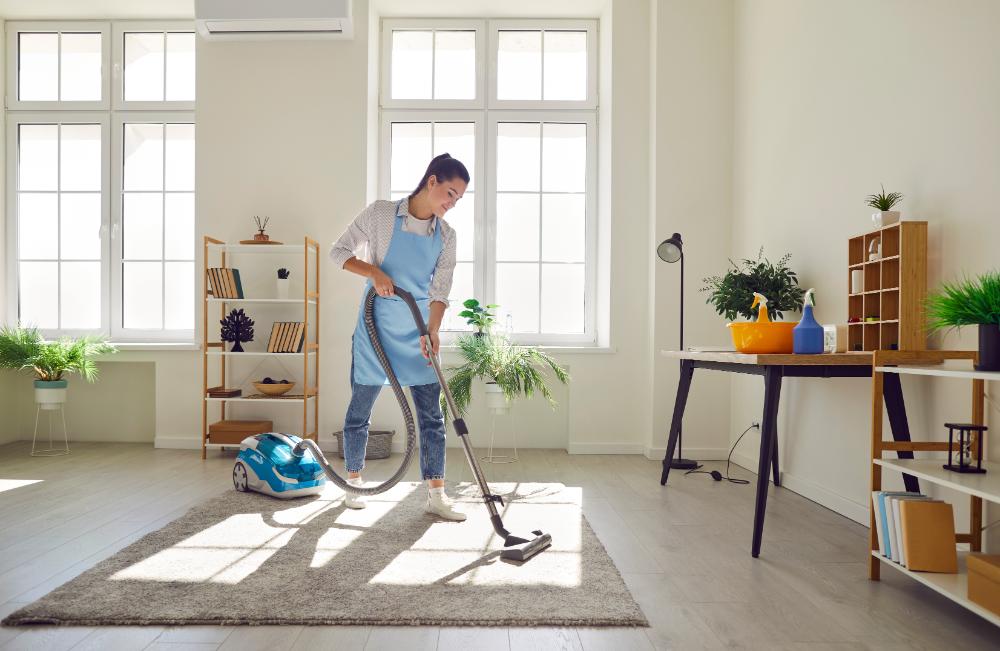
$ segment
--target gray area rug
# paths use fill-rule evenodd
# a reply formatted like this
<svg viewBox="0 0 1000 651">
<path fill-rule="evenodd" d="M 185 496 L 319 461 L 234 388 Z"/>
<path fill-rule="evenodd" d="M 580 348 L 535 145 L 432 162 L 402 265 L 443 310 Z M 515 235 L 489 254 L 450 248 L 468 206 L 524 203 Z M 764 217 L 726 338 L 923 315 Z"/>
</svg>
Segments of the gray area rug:
<svg viewBox="0 0 1000 651">
<path fill-rule="evenodd" d="M 423 512 L 426 490 L 418 483 L 401 483 L 386 493 L 370 498 L 367 510 L 344 509 L 342 492 L 331 484 L 321 496 L 284 501 L 257 494 L 230 491 L 195 508 L 162 529 L 150 534 L 32 604 L 6 617 L 4 625 L 50 624 L 73 625 L 296 624 L 487 626 L 649 626 L 604 548 L 581 513 L 582 490 L 557 484 L 490 484 L 507 502 L 502 516 L 508 529 L 521 534 L 539 528 L 553 535 L 553 546 L 522 565 L 499 559 L 500 539 L 494 534 L 477 487 L 462 484 L 449 490 L 469 518 L 463 523 L 445 522 Z"/>
</svg>

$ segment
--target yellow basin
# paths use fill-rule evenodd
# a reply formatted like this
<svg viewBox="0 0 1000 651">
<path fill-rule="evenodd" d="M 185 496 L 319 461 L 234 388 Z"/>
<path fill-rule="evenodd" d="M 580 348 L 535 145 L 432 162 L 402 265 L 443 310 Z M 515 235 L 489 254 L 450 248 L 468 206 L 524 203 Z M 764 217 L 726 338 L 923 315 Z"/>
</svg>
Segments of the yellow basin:
<svg viewBox="0 0 1000 651">
<path fill-rule="evenodd" d="M 779 353 L 793 353 L 793 329 L 799 322 L 734 322 L 726 325 L 730 328 L 734 346 L 738 352 L 754 354 Z"/>
</svg>

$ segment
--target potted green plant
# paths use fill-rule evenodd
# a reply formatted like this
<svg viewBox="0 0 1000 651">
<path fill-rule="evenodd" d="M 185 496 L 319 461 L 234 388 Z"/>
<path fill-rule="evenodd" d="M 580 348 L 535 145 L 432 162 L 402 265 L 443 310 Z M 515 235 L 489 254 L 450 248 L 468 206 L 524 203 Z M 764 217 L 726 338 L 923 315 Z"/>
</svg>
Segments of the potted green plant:
<svg viewBox="0 0 1000 651">
<path fill-rule="evenodd" d="M 730 269 L 723 276 L 714 276 L 703 279 L 704 285 L 700 291 L 710 293 L 706 303 L 713 305 L 718 313 L 733 322 L 740 315 L 752 321 L 756 315 L 752 308 L 755 291 L 767 297 L 767 309 L 770 320 L 783 320 L 783 311 L 797 311 L 803 303 L 804 294 L 795 272 L 789 269 L 787 265 L 791 255 L 786 253 L 777 263 L 772 263 L 763 257 L 763 247 L 760 248 L 756 260 L 744 259 L 737 263 L 730 260 Z"/>
<path fill-rule="evenodd" d="M 878 211 L 872 215 L 872 220 L 875 227 L 879 228 L 890 225 L 899 221 L 900 215 L 900 211 L 893 211 L 892 209 L 904 196 L 900 193 L 896 192 L 886 193 L 883 185 L 880 184 L 881 193 L 869 195 L 866 199 L 866 204 L 870 207 L 874 208 Z"/>
<path fill-rule="evenodd" d="M 954 283 L 943 283 L 940 290 L 929 295 L 925 302 L 929 328 L 934 331 L 959 328 L 970 325 L 977 325 L 979 358 L 975 370 L 988 371 L 1000 371 L 1000 271 L 991 271 L 973 279 L 966 278 Z"/>
<path fill-rule="evenodd" d="M 98 376 L 98 368 L 93 358 L 98 355 L 114 353 L 118 350 L 101 336 L 85 336 L 77 339 L 65 338 L 46 342 L 37 328 L 4 326 L 0 331 L 0 368 L 9 368 L 17 370 L 32 370 L 35 375 L 35 398 L 41 409 L 56 409 L 65 401 L 68 382 L 63 376 L 68 373 L 76 373 L 89 382 L 94 382 Z"/>
<path fill-rule="evenodd" d="M 473 298 L 463 302 L 463 305 L 466 309 L 459 313 L 459 316 L 465 318 L 468 325 L 474 326 L 476 329 L 475 337 L 481 337 L 490 332 L 495 322 L 495 315 L 488 311 L 499 306 L 495 304 L 490 304 L 482 307 L 477 299 Z"/>
</svg>

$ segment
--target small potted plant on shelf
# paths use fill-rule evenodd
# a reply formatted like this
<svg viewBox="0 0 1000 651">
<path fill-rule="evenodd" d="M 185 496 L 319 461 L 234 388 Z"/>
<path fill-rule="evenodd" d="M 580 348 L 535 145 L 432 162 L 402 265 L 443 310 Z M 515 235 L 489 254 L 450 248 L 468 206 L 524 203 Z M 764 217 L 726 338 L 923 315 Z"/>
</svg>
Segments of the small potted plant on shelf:
<svg viewBox="0 0 1000 651">
<path fill-rule="evenodd" d="M 760 248 L 756 260 L 744 259 L 737 263 L 730 260 L 731 268 L 722 276 L 714 276 L 703 279 L 704 285 L 700 291 L 710 293 L 706 303 L 713 305 L 718 313 L 733 322 L 738 315 L 752 321 L 757 313 L 751 306 L 755 303 L 753 294 L 757 292 L 765 297 L 768 316 L 772 320 L 783 320 L 783 311 L 798 311 L 803 303 L 804 291 L 800 286 L 796 273 L 787 267 L 791 254 L 786 254 L 775 264 L 763 257 L 763 247 Z"/>
<path fill-rule="evenodd" d="M 884 186 L 881 186 L 881 193 L 869 195 L 866 199 L 866 204 L 870 207 L 874 208 L 878 211 L 872 215 L 872 220 L 875 227 L 879 228 L 893 224 L 899 221 L 900 217 L 900 212 L 891 209 L 904 197 L 900 192 L 885 193 Z"/>
<path fill-rule="evenodd" d="M 531 397 L 537 389 L 554 408 L 556 404 L 542 372 L 549 369 L 562 384 L 568 383 L 569 375 L 552 357 L 534 347 L 514 345 L 506 334 L 492 332 L 493 320 L 489 317 L 483 317 L 481 330 L 471 335 L 461 335 L 456 341 L 458 352 L 465 361 L 462 365 L 447 369 L 452 372 L 448 385 L 460 414 L 464 415 L 471 400 L 472 383 L 477 378 L 485 382 L 487 406 L 496 414 L 506 413 L 509 407 L 509 401 L 521 395 Z M 442 395 L 442 410 L 447 406 Z M 472 299 L 463 304 L 468 307 Z"/>
<path fill-rule="evenodd" d="M 476 327 L 476 331 L 473 336 L 482 337 L 489 332 L 495 323 L 495 315 L 488 311 L 499 306 L 495 304 L 490 304 L 482 307 L 477 299 L 473 298 L 463 302 L 463 305 L 466 309 L 459 313 L 460 317 L 466 318 L 467 324 Z"/>
<path fill-rule="evenodd" d="M 978 344 L 979 358 L 975 370 L 988 371 L 1000 371 L 1000 271 L 991 271 L 973 279 L 966 278 L 954 283 L 943 283 L 939 291 L 931 293 L 925 301 L 929 328 L 934 331 L 955 329 L 970 325 L 978 325 Z"/>
<path fill-rule="evenodd" d="M 221 327 L 220 338 L 226 342 L 234 342 L 230 352 L 244 352 L 241 343 L 244 342 L 252 341 L 254 337 L 254 332 L 253 328 L 254 322 L 242 309 L 233 309 L 224 319 L 220 320 Z"/>
<path fill-rule="evenodd" d="M 31 370 L 35 375 L 35 400 L 43 410 L 57 409 L 65 402 L 68 382 L 64 377 L 67 373 L 76 373 L 89 382 L 94 382 L 98 377 L 98 368 L 94 360 L 97 355 L 116 353 L 117 349 L 100 336 L 86 336 L 75 339 L 66 337 L 55 341 L 45 341 L 38 329 L 33 327 L 5 326 L 0 331 L 0 367 L 18 370 Z"/>
<path fill-rule="evenodd" d="M 288 269 L 284 268 L 279 268 L 277 271 L 277 278 L 276 282 L 277 292 L 277 297 L 280 299 L 287 299 L 289 294 L 289 277 L 290 273 Z"/>
</svg>

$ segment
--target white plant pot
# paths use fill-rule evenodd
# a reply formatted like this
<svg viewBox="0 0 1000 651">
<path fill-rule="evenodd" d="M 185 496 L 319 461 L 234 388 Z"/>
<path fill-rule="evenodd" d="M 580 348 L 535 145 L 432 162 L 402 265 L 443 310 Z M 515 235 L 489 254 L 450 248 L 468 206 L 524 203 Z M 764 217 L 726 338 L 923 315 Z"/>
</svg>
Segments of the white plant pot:
<svg viewBox="0 0 1000 651">
<path fill-rule="evenodd" d="M 888 226 L 897 223 L 900 219 L 900 211 L 881 211 L 873 214 L 872 217 L 873 225 L 877 228 Z"/>
<path fill-rule="evenodd" d="M 50 382 L 35 381 L 35 401 L 41 410 L 56 410 L 61 408 L 62 404 L 66 402 L 67 388 L 67 382 L 63 380 Z"/>
<path fill-rule="evenodd" d="M 486 403 L 488 408 L 495 414 L 499 415 L 506 414 L 509 409 L 509 404 L 501 388 L 495 382 L 488 382 L 486 385 Z"/>
<path fill-rule="evenodd" d="M 277 299 L 287 299 L 289 295 L 289 287 L 290 279 L 285 279 L 277 278 L 276 281 Z"/>
</svg>

